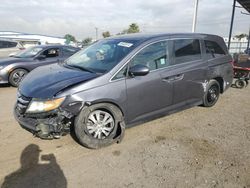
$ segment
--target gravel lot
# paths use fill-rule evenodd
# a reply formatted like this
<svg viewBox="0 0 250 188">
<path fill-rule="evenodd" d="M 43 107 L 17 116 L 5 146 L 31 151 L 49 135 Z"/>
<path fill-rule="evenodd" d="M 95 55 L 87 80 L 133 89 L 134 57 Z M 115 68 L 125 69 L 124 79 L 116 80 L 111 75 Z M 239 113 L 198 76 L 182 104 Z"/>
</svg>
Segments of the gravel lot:
<svg viewBox="0 0 250 188">
<path fill-rule="evenodd" d="M 249 98 L 250 87 L 241 90 L 232 88 L 222 95 L 215 107 L 211 108 L 196 107 L 137 126 L 126 130 L 125 138 L 121 144 L 115 144 L 107 148 L 96 150 L 89 150 L 77 144 L 70 135 L 54 140 L 47 141 L 34 138 L 31 134 L 19 127 L 12 114 L 12 109 L 15 102 L 16 89 L 9 87 L 0 87 L 0 184 L 4 187 L 85 187 L 106 187 L 110 188 L 125 187 L 147 187 L 151 188 L 158 187 L 215 187 L 250 188 L 250 102 Z"/>
</svg>

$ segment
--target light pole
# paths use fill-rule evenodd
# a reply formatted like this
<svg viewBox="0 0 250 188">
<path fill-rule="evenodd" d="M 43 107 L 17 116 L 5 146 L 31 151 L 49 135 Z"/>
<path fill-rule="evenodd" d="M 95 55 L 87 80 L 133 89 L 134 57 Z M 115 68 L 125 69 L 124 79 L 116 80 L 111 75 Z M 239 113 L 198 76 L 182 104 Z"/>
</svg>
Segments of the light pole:
<svg viewBox="0 0 250 188">
<path fill-rule="evenodd" d="M 195 8 L 193 18 L 192 32 L 195 32 L 196 30 L 197 15 L 198 10 L 198 6 L 199 0 L 195 0 Z"/>
<path fill-rule="evenodd" d="M 98 39 L 98 29 L 99 28 L 95 27 L 96 33 L 96 42 Z"/>
</svg>

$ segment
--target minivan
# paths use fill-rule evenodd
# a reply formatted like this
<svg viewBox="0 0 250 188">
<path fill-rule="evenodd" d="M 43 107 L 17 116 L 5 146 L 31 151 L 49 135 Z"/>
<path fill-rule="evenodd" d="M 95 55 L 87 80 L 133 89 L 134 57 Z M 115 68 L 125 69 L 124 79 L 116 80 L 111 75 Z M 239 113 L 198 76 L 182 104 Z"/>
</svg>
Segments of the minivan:
<svg viewBox="0 0 250 188">
<path fill-rule="evenodd" d="M 220 95 L 229 88 L 233 80 L 232 59 L 222 38 L 216 35 L 185 33 L 183 34 L 134 34 L 107 38 L 99 41 L 80 51 L 61 63 L 37 68 L 25 77 L 18 89 L 17 100 L 14 110 L 15 118 L 23 128 L 31 132 L 36 136 L 45 139 L 59 138 L 69 132 L 74 133 L 79 143 L 89 148 L 100 148 L 122 140 L 125 129 L 134 125 L 190 107 L 200 105 L 207 107 L 215 105 Z"/>
</svg>

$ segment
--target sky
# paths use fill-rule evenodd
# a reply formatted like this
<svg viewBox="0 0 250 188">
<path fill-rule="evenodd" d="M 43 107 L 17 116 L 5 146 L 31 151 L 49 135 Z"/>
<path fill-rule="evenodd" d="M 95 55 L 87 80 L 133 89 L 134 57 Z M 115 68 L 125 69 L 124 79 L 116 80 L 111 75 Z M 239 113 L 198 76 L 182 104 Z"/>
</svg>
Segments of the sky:
<svg viewBox="0 0 250 188">
<path fill-rule="evenodd" d="M 89 37 L 95 38 L 95 28 L 98 28 L 98 37 L 102 38 L 102 32 L 107 31 L 114 35 L 127 28 L 132 23 L 136 23 L 139 25 L 141 32 L 151 33 L 168 32 L 191 32 L 194 7 L 194 0 L 1 0 L 0 7 L 0 31 L 13 31 L 38 34 L 42 34 L 62 37 L 68 33 L 73 35 L 79 40 Z M 197 27 L 196 32 L 216 34 L 224 37 L 228 37 L 232 8 L 233 0 L 199 0 Z M 239 13 L 245 9 L 236 8 L 235 25 L 234 23 L 233 35 L 244 33 L 248 33 L 250 25 L 250 16 Z"/>
</svg>

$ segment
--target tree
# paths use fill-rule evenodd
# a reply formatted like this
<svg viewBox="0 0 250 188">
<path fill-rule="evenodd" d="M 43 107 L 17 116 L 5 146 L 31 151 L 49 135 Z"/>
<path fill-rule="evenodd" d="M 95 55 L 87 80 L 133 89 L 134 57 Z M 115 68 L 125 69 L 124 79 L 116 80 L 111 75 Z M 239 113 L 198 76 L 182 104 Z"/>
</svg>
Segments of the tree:
<svg viewBox="0 0 250 188">
<path fill-rule="evenodd" d="M 106 31 L 102 33 L 103 37 L 106 38 L 111 36 L 109 31 Z"/>
<path fill-rule="evenodd" d="M 235 38 L 237 38 L 239 42 L 240 46 L 239 47 L 239 53 L 241 53 L 241 48 L 242 46 L 241 39 L 246 38 L 248 39 L 248 35 L 243 33 L 242 34 L 236 35 L 235 34 Z"/>
<path fill-rule="evenodd" d="M 64 37 L 65 40 L 66 38 L 66 44 L 69 44 L 71 42 L 76 42 L 76 38 L 72 35 L 70 34 L 66 34 Z"/>
<path fill-rule="evenodd" d="M 82 45 L 85 46 L 91 43 L 92 42 L 92 38 L 88 37 L 84 39 L 83 38 Z"/>
<path fill-rule="evenodd" d="M 136 33 L 140 32 L 139 26 L 135 23 L 131 23 L 133 24 L 130 24 L 128 29 L 127 32 L 128 33 Z"/>
<path fill-rule="evenodd" d="M 236 35 L 235 34 L 235 38 L 236 38 L 240 41 L 242 40 L 240 39 L 247 38 L 248 38 L 248 35 L 243 33 L 242 34 Z"/>
<path fill-rule="evenodd" d="M 132 33 L 136 33 L 140 32 L 139 26 L 135 23 L 131 23 L 133 24 L 130 24 L 128 29 L 125 29 L 121 32 L 116 34 L 119 35 L 120 35 Z"/>
</svg>

